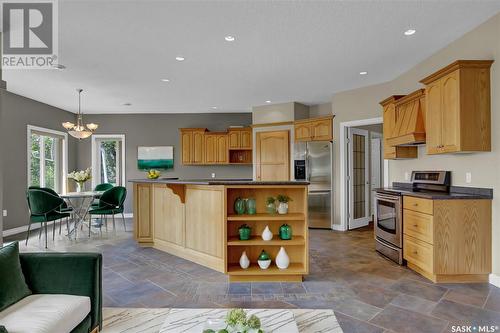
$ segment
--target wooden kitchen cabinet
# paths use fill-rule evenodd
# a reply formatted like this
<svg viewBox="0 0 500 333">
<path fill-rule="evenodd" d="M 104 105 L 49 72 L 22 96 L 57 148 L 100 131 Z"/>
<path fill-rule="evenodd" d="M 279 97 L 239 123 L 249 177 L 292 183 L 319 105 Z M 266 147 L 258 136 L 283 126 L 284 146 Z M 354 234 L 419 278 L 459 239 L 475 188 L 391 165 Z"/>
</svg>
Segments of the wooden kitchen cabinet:
<svg viewBox="0 0 500 333">
<path fill-rule="evenodd" d="M 205 144 L 204 140 L 206 129 L 202 128 L 191 128 L 187 129 L 180 129 L 181 133 L 182 159 L 182 163 L 187 165 L 192 164 L 203 164 L 204 160 L 204 148 Z"/>
<path fill-rule="evenodd" d="M 229 142 L 229 149 L 252 149 L 252 128 L 230 128 L 228 132 Z"/>
<path fill-rule="evenodd" d="M 286 181 L 290 180 L 290 168 L 289 164 L 290 160 L 289 143 L 289 131 L 287 130 L 281 131 L 257 132 L 256 137 L 256 179 L 264 181 Z"/>
<path fill-rule="evenodd" d="M 493 61 L 489 60 L 459 60 L 420 81 L 426 85 L 426 97 L 427 113 L 426 122 L 427 154 L 437 154 L 458 152 L 491 151 L 491 123 L 490 68 Z"/>
<path fill-rule="evenodd" d="M 295 141 L 333 141 L 333 116 L 327 116 L 325 117 L 300 120 L 295 121 L 294 125 Z"/>
<path fill-rule="evenodd" d="M 407 196 L 403 196 L 403 256 L 407 261 L 408 267 L 434 282 L 487 282 L 491 269 L 491 232 L 492 212 L 491 199 L 476 199 L 434 200 Z"/>
<path fill-rule="evenodd" d="M 392 146 L 388 143 L 388 139 L 392 137 L 394 132 L 395 132 L 397 116 L 396 115 L 396 102 L 405 96 L 399 95 L 393 95 L 379 103 L 383 109 L 383 127 L 384 155 L 384 159 L 403 159 L 418 158 L 418 148 L 413 146 L 414 147 L 400 146 Z"/>
<path fill-rule="evenodd" d="M 228 147 L 228 135 L 225 133 L 207 132 L 204 137 L 204 146 L 205 144 L 204 153 L 204 157 L 203 164 L 227 164 L 229 159 L 228 154 L 229 154 Z"/>
</svg>

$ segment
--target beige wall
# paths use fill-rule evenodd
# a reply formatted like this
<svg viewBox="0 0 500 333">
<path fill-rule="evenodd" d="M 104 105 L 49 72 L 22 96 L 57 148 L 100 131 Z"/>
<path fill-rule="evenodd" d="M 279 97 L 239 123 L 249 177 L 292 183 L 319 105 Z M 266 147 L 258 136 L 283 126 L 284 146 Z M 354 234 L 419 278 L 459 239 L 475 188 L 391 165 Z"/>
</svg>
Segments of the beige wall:
<svg viewBox="0 0 500 333">
<path fill-rule="evenodd" d="M 309 117 L 309 106 L 295 102 L 290 102 L 286 103 L 274 104 L 252 107 L 252 124 L 261 124 L 281 122 L 286 122 L 293 121 L 297 119 L 303 119 Z"/>
<path fill-rule="evenodd" d="M 500 15 L 497 15 L 457 40 L 394 80 L 386 83 L 336 94 L 332 99 L 332 108 L 335 115 L 335 129 L 338 130 L 339 122 L 381 116 L 381 109 L 378 102 L 393 94 L 405 94 L 422 87 L 417 81 L 458 59 L 491 59 L 496 60 L 491 69 L 492 115 L 492 152 L 486 153 L 456 154 L 450 154 L 438 156 L 429 156 L 425 154 L 425 147 L 419 148 L 419 158 L 415 160 L 399 161 L 390 161 L 389 168 L 389 181 L 405 181 L 404 173 L 413 170 L 439 169 L 452 171 L 452 181 L 454 185 L 472 186 L 494 188 L 493 213 L 493 272 L 500 275 L 500 217 L 499 200 L 500 178 L 498 170 L 500 159 L 499 145 L 500 141 Z M 472 172 L 472 184 L 465 184 L 465 172 Z M 335 159 L 335 180 L 339 179 L 338 164 L 338 159 Z M 335 223 L 340 224 L 339 209 L 335 209 Z M 338 195 L 340 188 L 337 180 L 335 191 Z M 338 157 L 338 141 L 336 141 L 335 153 Z M 340 201 L 337 194 L 335 201 L 337 208 Z"/>
</svg>

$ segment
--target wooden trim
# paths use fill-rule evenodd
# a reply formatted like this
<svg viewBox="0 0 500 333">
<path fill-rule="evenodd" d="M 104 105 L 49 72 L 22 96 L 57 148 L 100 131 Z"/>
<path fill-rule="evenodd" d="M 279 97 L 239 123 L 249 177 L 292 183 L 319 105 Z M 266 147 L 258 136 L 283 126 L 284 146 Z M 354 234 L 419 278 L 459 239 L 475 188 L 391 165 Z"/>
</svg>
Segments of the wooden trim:
<svg viewBox="0 0 500 333">
<path fill-rule="evenodd" d="M 249 126 L 252 128 L 267 127 L 278 126 L 289 125 L 293 125 L 294 123 L 294 121 L 289 121 L 285 122 L 281 122 L 269 123 L 253 124 Z"/>
<path fill-rule="evenodd" d="M 332 115 L 327 115 L 329 116 L 325 116 L 313 118 L 302 119 L 296 120 L 293 122 L 296 124 L 305 123 L 313 121 L 327 120 L 331 120 L 336 116 Z"/>
<path fill-rule="evenodd" d="M 406 103 L 414 99 L 416 99 L 422 97 L 424 94 L 425 96 L 425 89 L 419 89 L 407 95 L 400 98 L 396 101 L 394 102 L 396 106 Z"/>
<path fill-rule="evenodd" d="M 238 275 L 229 275 L 229 282 L 302 282 L 303 278 L 302 275 L 283 275 L 279 276 L 273 275 L 248 275 L 244 276 Z"/>
<path fill-rule="evenodd" d="M 172 190 L 174 194 L 176 194 L 180 199 L 183 204 L 185 203 L 185 185 L 183 184 L 166 184 L 166 186 Z"/>
<path fill-rule="evenodd" d="M 389 104 L 394 103 L 398 100 L 404 97 L 406 95 L 393 95 L 389 97 L 378 103 L 384 107 L 388 105 Z"/>
<path fill-rule="evenodd" d="M 411 143 L 425 144 L 426 136 L 426 132 L 422 133 L 412 132 L 412 133 L 386 139 L 386 143 L 390 146 L 399 146 L 407 144 L 410 142 Z M 415 145 L 412 145 L 408 147 L 411 147 Z"/>
<path fill-rule="evenodd" d="M 458 60 L 430 75 L 419 81 L 421 83 L 427 85 L 437 80 L 458 69 L 465 68 L 490 68 L 494 60 Z"/>
</svg>

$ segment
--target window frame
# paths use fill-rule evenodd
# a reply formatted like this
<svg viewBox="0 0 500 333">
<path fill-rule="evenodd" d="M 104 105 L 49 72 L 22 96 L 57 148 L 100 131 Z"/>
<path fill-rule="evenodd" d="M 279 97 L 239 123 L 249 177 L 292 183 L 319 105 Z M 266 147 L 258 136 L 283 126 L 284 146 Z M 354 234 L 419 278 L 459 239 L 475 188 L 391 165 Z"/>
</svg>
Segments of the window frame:
<svg viewBox="0 0 500 333">
<path fill-rule="evenodd" d="M 98 139 L 116 139 L 117 141 L 121 141 L 121 156 L 120 165 L 121 169 L 120 173 L 120 180 L 121 186 L 126 186 L 126 167 L 125 163 L 126 157 L 126 143 L 125 134 L 95 134 L 91 136 L 91 155 L 92 177 L 91 181 L 93 189 L 97 184 L 96 180 L 101 178 L 98 173 L 99 167 L 97 164 L 98 160 L 96 157 L 96 143 Z"/>
<path fill-rule="evenodd" d="M 31 147 L 31 138 L 32 134 L 40 133 L 42 135 L 55 137 L 56 136 L 61 139 L 61 152 L 60 161 L 61 165 L 57 168 L 57 161 L 55 161 L 56 169 L 60 168 L 61 176 L 56 178 L 60 185 L 60 190 L 62 194 L 65 194 L 67 189 L 68 161 L 68 134 L 64 132 L 54 130 L 37 126 L 27 125 L 27 139 L 26 143 L 27 149 L 27 178 L 26 176 L 28 187 L 31 182 L 31 158 L 32 154 Z M 41 163 L 45 154 L 45 148 L 43 144 L 43 140 L 40 140 L 40 150 L 40 167 L 41 171 L 40 178 L 40 184 L 44 178 L 45 163 Z"/>
</svg>

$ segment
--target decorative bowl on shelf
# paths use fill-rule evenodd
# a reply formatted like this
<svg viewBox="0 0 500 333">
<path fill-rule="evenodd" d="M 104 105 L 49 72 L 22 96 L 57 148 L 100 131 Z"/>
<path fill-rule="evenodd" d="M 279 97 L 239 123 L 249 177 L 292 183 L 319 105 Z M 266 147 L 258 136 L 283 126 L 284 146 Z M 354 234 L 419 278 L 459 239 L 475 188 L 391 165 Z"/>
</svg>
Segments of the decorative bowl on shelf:
<svg viewBox="0 0 500 333">
<path fill-rule="evenodd" d="M 279 236 L 281 240 L 291 240 L 292 238 L 292 230 L 291 226 L 285 223 L 286 224 L 281 225 L 280 229 L 279 230 Z"/>
<path fill-rule="evenodd" d="M 259 256 L 257 261 L 260 268 L 266 270 L 264 269 L 268 269 L 271 263 L 271 259 L 270 257 L 265 250 L 262 250 L 261 254 Z"/>
<path fill-rule="evenodd" d="M 251 237 L 251 227 L 246 224 L 244 224 L 240 226 L 238 230 L 239 234 L 239 239 L 242 240 L 249 240 Z"/>
<path fill-rule="evenodd" d="M 161 174 L 160 171 L 153 169 L 149 170 L 148 170 L 147 174 L 147 178 L 150 179 L 158 179 Z"/>
</svg>

